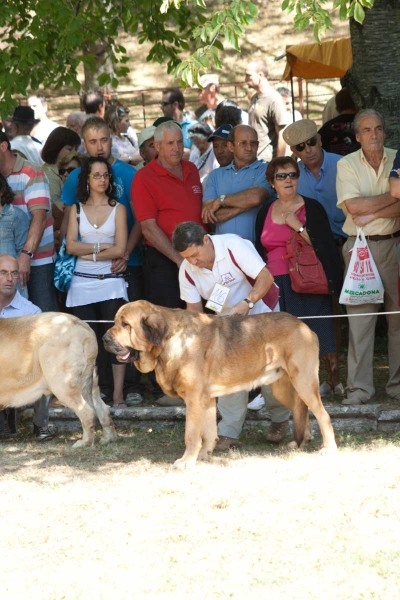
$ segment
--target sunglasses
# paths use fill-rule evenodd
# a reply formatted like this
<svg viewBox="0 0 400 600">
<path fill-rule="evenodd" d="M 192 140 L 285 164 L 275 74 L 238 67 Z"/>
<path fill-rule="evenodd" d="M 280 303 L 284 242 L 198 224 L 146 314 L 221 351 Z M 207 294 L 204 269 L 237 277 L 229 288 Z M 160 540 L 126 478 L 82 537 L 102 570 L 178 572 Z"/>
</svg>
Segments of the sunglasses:
<svg viewBox="0 0 400 600">
<path fill-rule="evenodd" d="M 298 144 L 293 147 L 299 152 L 303 152 L 306 146 L 314 147 L 317 143 L 317 135 L 315 135 L 315 136 L 304 142 Z"/>
<path fill-rule="evenodd" d="M 288 178 L 292 180 L 294 180 L 298 179 L 299 176 L 297 172 L 279 172 L 274 175 L 274 179 L 279 180 L 286 180 L 286 178 Z"/>
<path fill-rule="evenodd" d="M 69 174 L 70 174 L 77 168 L 75 167 L 71 167 L 66 169 L 64 168 L 59 169 L 59 176 L 61 176 L 61 177 L 68 173 Z"/>
</svg>

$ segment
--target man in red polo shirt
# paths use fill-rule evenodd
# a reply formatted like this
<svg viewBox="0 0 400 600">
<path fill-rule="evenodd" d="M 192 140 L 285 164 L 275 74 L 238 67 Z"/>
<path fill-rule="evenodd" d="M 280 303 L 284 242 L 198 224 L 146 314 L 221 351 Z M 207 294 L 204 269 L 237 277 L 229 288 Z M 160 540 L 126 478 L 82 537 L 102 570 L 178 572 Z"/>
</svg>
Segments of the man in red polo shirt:
<svg viewBox="0 0 400 600">
<path fill-rule="evenodd" d="M 185 221 L 193 221 L 202 225 L 201 215 L 202 205 L 202 188 L 197 168 L 193 163 L 182 160 L 184 149 L 182 131 L 179 125 L 173 121 L 166 121 L 157 127 L 154 134 L 154 145 L 158 153 L 156 157 L 138 172 L 132 182 L 131 195 L 135 217 L 141 224 L 145 239 L 144 254 L 145 295 L 147 300 L 155 304 L 172 308 L 186 308 L 181 300 L 178 275 L 182 257 L 173 247 L 171 241 L 173 231 L 178 224 Z"/>
</svg>

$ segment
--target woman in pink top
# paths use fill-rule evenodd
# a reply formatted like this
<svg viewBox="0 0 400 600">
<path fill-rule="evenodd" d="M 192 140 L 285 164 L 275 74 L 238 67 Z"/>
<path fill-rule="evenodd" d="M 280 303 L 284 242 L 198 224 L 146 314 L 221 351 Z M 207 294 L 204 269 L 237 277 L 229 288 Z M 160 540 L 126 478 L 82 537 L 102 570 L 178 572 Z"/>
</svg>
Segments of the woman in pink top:
<svg viewBox="0 0 400 600">
<path fill-rule="evenodd" d="M 293 291 L 291 287 L 288 261 L 285 257 L 287 253 L 286 243 L 293 231 L 298 231 L 304 240 L 313 247 L 326 273 L 331 295 L 340 295 L 342 280 L 341 266 L 337 249 L 325 210 L 318 201 L 300 195 L 297 190 L 300 172 L 296 161 L 289 157 L 277 157 L 268 164 L 266 175 L 268 180 L 277 193 L 277 199 L 268 203 L 258 214 L 256 226 L 256 247 L 268 266 L 280 290 L 280 309 L 298 317 L 332 315 L 332 303 L 330 295 L 302 294 Z M 333 319 L 306 319 L 306 324 L 318 335 L 320 346 L 320 355 L 329 355 L 329 361 L 332 367 L 333 387 L 339 383 L 338 363 L 333 324 Z"/>
</svg>

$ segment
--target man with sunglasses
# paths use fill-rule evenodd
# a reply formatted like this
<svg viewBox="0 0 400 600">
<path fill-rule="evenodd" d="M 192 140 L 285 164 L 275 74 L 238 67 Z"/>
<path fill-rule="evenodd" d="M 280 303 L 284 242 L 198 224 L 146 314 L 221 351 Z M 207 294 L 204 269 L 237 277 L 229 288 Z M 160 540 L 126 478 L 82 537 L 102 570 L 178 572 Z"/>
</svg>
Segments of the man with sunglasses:
<svg viewBox="0 0 400 600">
<path fill-rule="evenodd" d="M 345 218 L 342 210 L 337 207 L 336 182 L 337 164 L 342 156 L 323 151 L 321 140 L 316 123 L 308 119 L 302 119 L 286 127 L 283 133 L 284 140 L 290 147 L 291 152 L 299 159 L 298 165 L 300 170 L 300 174 L 298 186 L 298 191 L 301 195 L 318 200 L 323 206 L 328 216 L 332 232 L 340 247 L 342 246 L 347 237 L 342 229 Z"/>
<path fill-rule="evenodd" d="M 400 236 L 399 220 L 400 214 L 400 202 L 391 194 L 396 192 L 394 184 L 389 188 L 389 177 L 393 175 L 391 168 L 397 151 L 384 147 L 385 134 L 383 116 L 373 109 L 366 109 L 357 114 L 353 123 L 357 141 L 361 144 L 361 149 L 342 158 L 338 163 L 337 184 L 338 205 L 343 211 L 346 217 L 343 230 L 349 237 L 343 247 L 343 256 L 347 269 L 350 259 L 350 253 L 354 245 L 358 226 L 362 227 L 367 240 L 369 250 L 375 262 L 384 287 L 384 311 L 396 313 L 387 315 L 388 337 L 389 379 L 386 386 L 386 392 L 389 399 L 400 400 L 400 319 L 398 291 L 398 265 L 396 251 Z M 379 309 L 376 304 L 364 304 L 356 306 L 346 306 L 349 315 L 348 386 L 347 398 L 342 403 L 350 405 L 356 405 L 368 402 L 374 395 L 373 368 L 375 330 L 377 318 L 375 314 L 369 317 L 366 313 L 377 313 Z M 364 317 L 352 317 L 363 313 Z"/>
<path fill-rule="evenodd" d="M 181 126 L 183 136 L 184 150 L 183 160 L 189 160 L 190 150 L 193 143 L 192 138 L 189 137 L 188 133 L 188 129 L 195 121 L 189 118 L 187 114 L 184 112 L 185 104 L 185 99 L 182 91 L 178 88 L 166 88 L 162 93 L 161 109 L 165 117 L 171 118 Z"/>
</svg>

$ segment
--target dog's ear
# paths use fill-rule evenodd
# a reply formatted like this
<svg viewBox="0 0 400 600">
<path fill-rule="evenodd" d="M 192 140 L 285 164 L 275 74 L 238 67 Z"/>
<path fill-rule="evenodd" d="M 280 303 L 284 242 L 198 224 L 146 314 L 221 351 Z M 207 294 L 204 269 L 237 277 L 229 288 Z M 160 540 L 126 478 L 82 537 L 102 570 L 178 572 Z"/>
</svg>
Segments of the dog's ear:
<svg viewBox="0 0 400 600">
<path fill-rule="evenodd" d="M 141 325 L 145 336 L 148 341 L 153 345 L 157 346 L 161 345 L 163 339 L 166 333 L 168 328 L 167 324 L 161 316 L 157 314 L 152 314 L 147 317 L 142 317 L 141 321 Z"/>
</svg>

